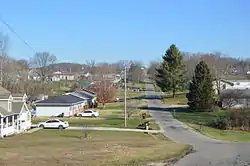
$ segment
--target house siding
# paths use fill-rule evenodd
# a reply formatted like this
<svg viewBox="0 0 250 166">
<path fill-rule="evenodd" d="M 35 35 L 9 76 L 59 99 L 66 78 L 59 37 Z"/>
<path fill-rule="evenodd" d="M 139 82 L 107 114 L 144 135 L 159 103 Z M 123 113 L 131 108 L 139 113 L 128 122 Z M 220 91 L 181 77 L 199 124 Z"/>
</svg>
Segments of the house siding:
<svg viewBox="0 0 250 166">
<path fill-rule="evenodd" d="M 70 116 L 70 106 L 37 106 L 36 109 L 36 116 L 57 116 L 62 113 L 64 113 L 64 116 Z"/>
<path fill-rule="evenodd" d="M 8 107 L 9 103 L 8 105 L 8 100 L 0 100 L 0 107 L 4 108 L 6 111 L 9 111 Z"/>
</svg>

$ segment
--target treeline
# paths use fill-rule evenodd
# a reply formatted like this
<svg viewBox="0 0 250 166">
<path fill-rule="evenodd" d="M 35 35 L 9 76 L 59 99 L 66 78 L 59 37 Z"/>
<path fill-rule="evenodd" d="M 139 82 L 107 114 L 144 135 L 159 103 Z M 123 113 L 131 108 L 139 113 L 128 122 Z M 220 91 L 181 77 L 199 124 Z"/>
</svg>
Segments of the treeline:
<svg viewBox="0 0 250 166">
<path fill-rule="evenodd" d="M 198 62 L 193 70 L 191 79 L 188 77 L 185 63 L 184 62 L 184 55 L 180 51 L 175 45 L 171 45 L 167 50 L 162 58 L 162 62 L 156 67 L 155 81 L 157 86 L 160 87 L 163 92 L 172 92 L 173 97 L 175 98 L 176 92 L 180 91 L 188 87 L 189 92 L 187 93 L 188 104 L 191 110 L 196 111 L 214 111 L 216 106 L 219 101 L 219 97 L 215 95 L 214 85 L 213 87 L 213 81 L 219 78 L 212 74 L 211 70 L 205 60 L 203 59 Z"/>
</svg>

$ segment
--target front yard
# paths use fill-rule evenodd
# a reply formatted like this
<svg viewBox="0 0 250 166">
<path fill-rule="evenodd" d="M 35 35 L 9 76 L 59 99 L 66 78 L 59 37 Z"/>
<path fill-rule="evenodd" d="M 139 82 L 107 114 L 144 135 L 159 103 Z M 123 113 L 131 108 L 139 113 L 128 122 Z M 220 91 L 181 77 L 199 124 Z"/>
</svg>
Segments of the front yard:
<svg viewBox="0 0 250 166">
<path fill-rule="evenodd" d="M 31 134 L 18 135 L 13 137 L 8 137 L 1 141 L 0 142 L 0 165 L 17 166 L 24 166 L 28 165 L 37 166 L 51 165 L 56 166 L 66 165 L 70 166 L 77 165 L 87 165 L 91 166 L 106 165 L 112 166 L 113 165 L 137 165 L 143 163 L 164 161 L 172 157 L 178 156 L 184 152 L 187 148 L 185 145 L 172 142 L 162 135 L 150 135 L 143 133 L 128 132 L 96 131 L 90 131 L 87 138 L 83 138 L 83 131 L 57 130 L 41 130 Z"/>
<path fill-rule="evenodd" d="M 173 97 L 170 95 L 164 96 L 162 101 L 163 101 L 164 104 L 175 105 L 187 105 L 187 101 L 188 103 L 186 96 L 186 94 L 178 94 L 174 97 Z"/>
<path fill-rule="evenodd" d="M 98 109 L 99 113 L 100 113 L 100 117 L 96 118 L 84 118 L 80 117 L 62 118 L 59 119 L 63 119 L 69 122 L 70 126 L 90 126 L 107 127 L 111 127 L 124 128 L 124 102 L 117 102 L 113 103 L 107 103 L 105 109 Z M 128 102 L 127 113 L 131 113 L 131 117 L 127 120 L 127 128 L 136 128 L 136 127 L 141 121 L 141 113 L 146 112 L 148 116 L 146 120 L 151 122 L 151 128 L 157 130 L 155 129 L 159 129 L 159 126 L 153 121 L 149 112 L 147 111 L 134 108 L 133 107 L 131 111 L 129 108 L 131 102 L 131 104 L 136 104 L 137 107 L 144 106 L 147 104 L 146 100 L 134 100 L 132 101 Z M 45 121 L 49 119 L 48 117 L 40 117 L 32 120 L 33 125 L 34 124 L 38 124 L 40 122 Z"/>
<path fill-rule="evenodd" d="M 198 132 L 207 136 L 212 137 L 219 140 L 231 141 L 238 142 L 250 142 L 250 132 L 235 130 L 222 130 L 210 127 L 203 125 L 211 122 L 220 116 L 226 116 L 231 113 L 229 112 L 231 111 L 226 111 L 206 112 L 190 112 L 187 111 L 183 112 L 176 112 L 174 116 L 177 119 L 181 121 L 186 123 L 189 127 L 191 127 Z"/>
</svg>

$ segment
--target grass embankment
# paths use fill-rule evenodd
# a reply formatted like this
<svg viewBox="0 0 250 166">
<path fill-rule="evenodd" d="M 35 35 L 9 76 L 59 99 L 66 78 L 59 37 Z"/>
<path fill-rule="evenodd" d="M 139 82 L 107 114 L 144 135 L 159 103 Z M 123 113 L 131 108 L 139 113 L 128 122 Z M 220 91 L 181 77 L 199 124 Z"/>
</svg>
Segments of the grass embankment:
<svg viewBox="0 0 250 166">
<path fill-rule="evenodd" d="M 4 141 L 0 141 L 0 165 L 17 166 L 24 166 L 29 165 L 36 166 L 51 165 L 55 166 L 68 165 L 88 165 L 92 166 L 105 165 L 137 165 L 143 163 L 166 160 L 173 157 L 181 155 L 187 148 L 185 145 L 175 143 L 169 140 L 160 134 L 158 135 L 150 135 L 142 133 L 128 132 L 97 131 L 90 131 L 87 138 L 82 137 L 84 136 L 83 131 L 57 130 L 41 130 L 31 134 L 18 135 L 13 137 L 7 137 Z"/>
<path fill-rule="evenodd" d="M 59 118 L 65 120 L 69 122 L 70 126 L 90 126 L 107 127 L 124 128 L 124 102 L 117 102 L 113 103 L 107 103 L 105 107 L 105 109 L 98 109 L 100 116 L 97 118 L 85 118 L 79 117 L 63 118 Z M 141 115 L 144 111 L 145 112 L 147 113 L 148 117 L 145 121 L 147 120 L 151 122 L 151 128 L 155 130 L 159 130 L 159 127 L 152 119 L 149 112 L 144 110 L 141 110 L 138 108 L 147 105 L 146 100 L 132 100 L 127 102 L 127 106 L 129 107 L 131 105 L 138 107 L 136 108 L 132 108 L 133 113 L 129 119 L 127 117 L 127 128 L 136 128 L 136 127 L 140 122 L 141 124 Z M 36 124 L 40 122 L 45 121 L 49 119 L 49 117 L 40 117 L 32 119 L 32 123 Z M 127 114 L 130 111 L 128 107 L 127 109 Z"/>
<path fill-rule="evenodd" d="M 163 102 L 164 104 L 177 105 L 186 105 L 187 103 L 187 101 L 186 94 L 178 94 L 174 97 L 171 96 L 173 95 L 168 95 L 163 97 Z"/>
<path fill-rule="evenodd" d="M 220 116 L 226 116 L 231 112 L 229 111 L 219 111 L 215 112 L 176 112 L 174 117 L 181 121 L 187 123 L 187 125 L 193 128 L 197 131 L 207 136 L 212 137 L 219 140 L 231 141 L 238 142 L 250 142 L 250 132 L 243 131 L 229 130 L 221 130 L 209 127 L 203 125 L 199 125 L 196 123 L 200 123 L 205 124 L 210 122 L 214 119 Z"/>
<path fill-rule="evenodd" d="M 188 124 L 189 126 L 193 128 L 197 131 L 207 136 L 212 137 L 219 140 L 229 141 L 238 142 L 250 142 L 250 133 L 248 132 L 243 131 L 227 130 L 221 130 L 205 126 L 201 126 L 196 124 Z"/>
</svg>

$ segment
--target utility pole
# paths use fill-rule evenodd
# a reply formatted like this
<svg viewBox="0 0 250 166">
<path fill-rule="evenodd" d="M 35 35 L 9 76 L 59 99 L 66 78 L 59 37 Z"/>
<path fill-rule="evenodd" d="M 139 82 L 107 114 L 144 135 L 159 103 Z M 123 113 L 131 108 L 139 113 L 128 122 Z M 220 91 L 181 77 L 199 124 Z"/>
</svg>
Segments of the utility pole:
<svg viewBox="0 0 250 166">
<path fill-rule="evenodd" d="M 125 94 L 124 107 L 125 107 L 124 110 L 124 118 L 125 122 L 124 123 L 126 129 L 127 125 L 127 109 L 126 111 L 127 107 L 127 100 L 126 102 L 127 98 L 126 100 L 127 96 L 127 93 L 126 95 L 127 91 L 127 86 L 126 82 L 127 84 L 126 78 L 127 80 L 126 75 L 126 71 L 127 73 L 126 68 L 127 67 L 125 64 L 125 71 L 124 78 L 125 90 Z"/>
<path fill-rule="evenodd" d="M 3 40 L 1 41 L 0 42 L 1 57 L 1 63 L 0 61 L 1 65 L 0 63 L 1 76 L 1 80 L 0 78 L 1 83 L 0 83 L 2 87 L 3 83 L 3 68 L 2 67 L 3 63 L 2 65 L 3 61 L 3 56 L 4 52 L 3 54 L 4 50 L 3 52 L 4 46 L 4 40 Z"/>
</svg>

